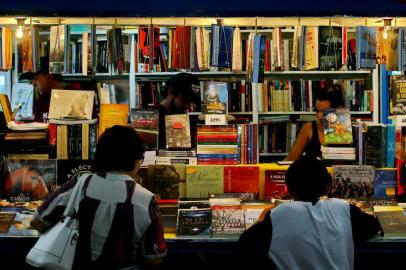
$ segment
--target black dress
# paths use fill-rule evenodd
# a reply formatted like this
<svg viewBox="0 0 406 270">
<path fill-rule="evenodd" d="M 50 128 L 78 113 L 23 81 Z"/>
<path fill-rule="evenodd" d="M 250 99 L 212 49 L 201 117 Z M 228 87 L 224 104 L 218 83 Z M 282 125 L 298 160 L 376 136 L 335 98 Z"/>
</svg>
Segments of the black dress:
<svg viewBox="0 0 406 270">
<path fill-rule="evenodd" d="M 311 142 L 308 142 L 305 148 L 305 155 L 309 157 L 313 157 L 318 158 L 316 157 L 321 157 L 321 145 L 318 134 L 318 130 L 317 123 L 316 121 L 312 121 L 312 137 L 310 141 Z"/>
</svg>

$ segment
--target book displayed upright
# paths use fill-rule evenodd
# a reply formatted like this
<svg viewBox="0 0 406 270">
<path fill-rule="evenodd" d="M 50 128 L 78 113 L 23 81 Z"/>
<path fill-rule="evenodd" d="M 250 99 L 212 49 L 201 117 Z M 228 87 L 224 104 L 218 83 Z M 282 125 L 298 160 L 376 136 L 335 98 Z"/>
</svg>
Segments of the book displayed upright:
<svg viewBox="0 0 406 270">
<path fill-rule="evenodd" d="M 226 82 L 206 81 L 203 84 L 203 106 L 202 110 L 203 114 L 227 114 L 228 110 L 228 85 Z"/>
<path fill-rule="evenodd" d="M 346 109 L 329 109 L 325 110 L 323 123 L 325 144 L 328 145 L 333 145 L 338 144 L 343 145 L 348 145 L 353 143 L 352 129 L 350 112 Z"/>
<path fill-rule="evenodd" d="M 176 114 L 172 115 L 165 115 L 166 141 L 166 148 L 170 149 L 183 148 L 191 148 L 191 141 L 190 126 L 189 115 L 185 114 Z"/>
<path fill-rule="evenodd" d="M 52 91 L 48 118 L 51 119 L 92 119 L 94 97 L 95 91 L 67 90 L 53 89 Z"/>
</svg>

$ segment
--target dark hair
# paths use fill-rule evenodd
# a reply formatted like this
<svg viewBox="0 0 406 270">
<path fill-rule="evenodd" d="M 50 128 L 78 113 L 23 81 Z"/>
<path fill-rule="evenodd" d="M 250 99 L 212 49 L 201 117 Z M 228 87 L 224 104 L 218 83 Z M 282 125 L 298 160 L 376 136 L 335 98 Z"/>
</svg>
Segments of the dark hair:
<svg viewBox="0 0 406 270">
<path fill-rule="evenodd" d="M 321 161 L 313 157 L 302 157 L 291 164 L 287 172 L 286 177 L 286 183 L 289 193 L 298 200 L 305 201 L 309 201 L 314 202 L 320 197 L 327 194 L 328 189 L 331 185 L 332 179 L 325 166 Z"/>
<path fill-rule="evenodd" d="M 337 83 L 336 84 L 330 85 L 321 89 L 316 91 L 313 103 L 313 107 L 315 104 L 316 100 L 323 101 L 329 101 L 331 104 L 332 108 L 346 107 L 345 106 L 345 102 L 343 85 Z"/>
<path fill-rule="evenodd" d="M 196 76 L 190 73 L 181 72 L 177 74 L 167 81 L 166 90 L 165 96 L 168 96 L 170 88 L 174 96 L 179 95 L 183 97 L 188 101 L 198 105 L 201 99 L 200 94 L 200 85 L 199 81 Z"/>
<path fill-rule="evenodd" d="M 94 163 L 94 171 L 97 172 L 120 171 L 132 171 L 135 166 L 135 161 L 143 159 L 145 149 L 141 140 L 137 133 L 132 128 L 116 125 L 107 129 L 100 137 L 97 144 Z"/>
</svg>

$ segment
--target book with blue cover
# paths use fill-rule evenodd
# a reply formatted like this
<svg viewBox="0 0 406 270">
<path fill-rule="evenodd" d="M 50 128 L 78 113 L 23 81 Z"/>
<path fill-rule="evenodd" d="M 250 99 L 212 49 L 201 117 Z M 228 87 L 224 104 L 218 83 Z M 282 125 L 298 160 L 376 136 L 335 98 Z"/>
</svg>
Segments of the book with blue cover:
<svg viewBox="0 0 406 270">
<path fill-rule="evenodd" d="M 359 26 L 357 29 L 357 34 L 356 63 L 357 69 L 366 68 L 375 68 L 376 64 L 376 29 L 373 27 Z"/>
<path fill-rule="evenodd" d="M 212 81 L 205 81 L 203 84 L 203 106 L 202 110 L 203 114 L 227 114 L 228 110 L 228 83 L 224 82 Z"/>
<path fill-rule="evenodd" d="M 397 183 L 396 176 L 397 171 L 394 167 L 393 169 L 376 169 L 375 172 L 375 181 L 374 198 L 381 199 L 390 199 L 395 197 L 396 195 L 396 187 Z"/>
<path fill-rule="evenodd" d="M 217 25 L 211 25 L 211 32 L 210 53 L 211 57 L 210 58 L 210 65 L 216 67 L 231 68 L 232 64 L 232 47 L 234 28 L 229 26 Z"/>
</svg>

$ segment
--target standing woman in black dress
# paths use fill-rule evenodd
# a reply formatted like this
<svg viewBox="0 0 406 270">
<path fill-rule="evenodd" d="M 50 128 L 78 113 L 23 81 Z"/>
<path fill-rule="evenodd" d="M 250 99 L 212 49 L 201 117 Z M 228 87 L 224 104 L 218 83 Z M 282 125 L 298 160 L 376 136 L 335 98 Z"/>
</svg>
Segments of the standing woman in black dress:
<svg viewBox="0 0 406 270">
<path fill-rule="evenodd" d="M 323 123 L 324 111 L 331 108 L 345 108 L 344 90 L 341 84 L 335 84 L 316 91 L 313 104 L 317 119 L 315 121 L 309 122 L 303 125 L 289 154 L 284 160 L 289 161 L 294 161 L 301 157 L 304 152 L 306 156 L 321 157 L 321 147 L 324 143 Z"/>
</svg>

